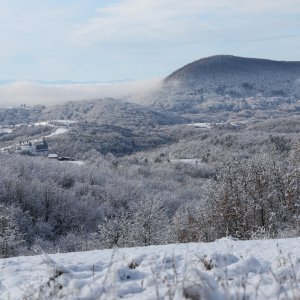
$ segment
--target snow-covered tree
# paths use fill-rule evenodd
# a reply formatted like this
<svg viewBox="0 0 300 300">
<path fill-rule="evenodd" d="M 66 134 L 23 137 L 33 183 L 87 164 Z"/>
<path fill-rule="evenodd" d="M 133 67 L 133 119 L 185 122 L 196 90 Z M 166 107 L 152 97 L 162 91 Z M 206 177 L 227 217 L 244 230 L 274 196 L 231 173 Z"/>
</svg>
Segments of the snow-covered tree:
<svg viewBox="0 0 300 300">
<path fill-rule="evenodd" d="M 21 252 L 22 248 L 25 244 L 23 237 L 17 225 L 17 224 L 13 218 L 13 207 L 5 207 L 4 205 L 0 205 L 0 257 L 8 257 L 12 256 L 17 255 Z"/>
<path fill-rule="evenodd" d="M 162 244 L 167 243 L 173 239 L 171 232 L 170 221 L 167 216 L 165 210 L 164 204 L 159 197 L 160 196 L 148 197 L 146 196 L 142 201 L 130 203 L 129 209 L 131 216 L 131 220 L 130 231 L 129 233 L 132 245 L 137 245 L 146 246 L 154 244 Z"/>
</svg>

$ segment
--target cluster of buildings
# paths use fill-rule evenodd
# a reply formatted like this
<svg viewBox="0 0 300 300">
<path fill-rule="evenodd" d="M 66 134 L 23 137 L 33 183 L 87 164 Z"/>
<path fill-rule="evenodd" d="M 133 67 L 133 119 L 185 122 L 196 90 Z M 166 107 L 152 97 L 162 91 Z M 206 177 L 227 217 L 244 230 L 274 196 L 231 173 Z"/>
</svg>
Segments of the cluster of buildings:
<svg viewBox="0 0 300 300">
<path fill-rule="evenodd" d="M 71 161 L 73 160 L 69 157 L 63 156 L 58 156 L 58 154 L 56 153 L 49 154 L 49 147 L 47 142 L 45 138 L 41 141 L 37 142 L 26 141 L 25 143 L 24 141 L 20 142 L 20 144 L 17 148 L 18 151 L 23 152 L 27 152 L 33 155 L 37 155 L 37 156 L 41 155 L 46 156 L 46 154 L 49 159 L 55 159 L 61 161 Z"/>
<path fill-rule="evenodd" d="M 18 151 L 24 152 L 28 152 L 34 155 L 38 155 L 40 154 L 47 153 L 49 149 L 48 144 L 45 138 L 41 141 L 37 142 L 25 141 L 27 142 L 21 141 L 19 144 L 17 148 Z"/>
</svg>

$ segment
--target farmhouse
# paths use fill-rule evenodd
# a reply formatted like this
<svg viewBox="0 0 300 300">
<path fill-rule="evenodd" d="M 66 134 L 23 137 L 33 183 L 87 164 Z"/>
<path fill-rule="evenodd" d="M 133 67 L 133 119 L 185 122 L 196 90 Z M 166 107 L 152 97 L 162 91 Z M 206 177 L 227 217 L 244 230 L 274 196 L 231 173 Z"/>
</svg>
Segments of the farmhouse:
<svg viewBox="0 0 300 300">
<path fill-rule="evenodd" d="M 44 137 L 43 141 L 34 143 L 30 141 L 27 140 L 26 142 L 22 141 L 20 142 L 20 146 L 16 149 L 23 152 L 25 152 L 23 151 L 29 152 L 34 155 L 36 154 L 40 154 L 45 153 L 48 151 L 48 143 L 47 143 L 45 138 Z"/>
<path fill-rule="evenodd" d="M 42 142 L 38 143 L 35 144 L 35 152 L 44 152 L 48 151 L 48 142 L 47 144 L 45 137 Z"/>
</svg>

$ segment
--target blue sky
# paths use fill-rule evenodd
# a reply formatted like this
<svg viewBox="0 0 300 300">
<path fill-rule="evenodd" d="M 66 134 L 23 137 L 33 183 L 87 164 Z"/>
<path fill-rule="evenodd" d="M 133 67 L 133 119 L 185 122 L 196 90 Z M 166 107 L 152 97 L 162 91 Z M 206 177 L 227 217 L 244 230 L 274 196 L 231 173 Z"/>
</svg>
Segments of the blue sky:
<svg viewBox="0 0 300 300">
<path fill-rule="evenodd" d="M 300 36 L 300 1 L 296 0 L 217 0 L 191 0 L 187 1 L 177 0 L 116 0 L 112 1 L 74 0 L 9 0 L 0 0 L 0 62 L 1 66 L 0 79 L 19 79 L 89 81 L 105 81 L 125 79 L 137 80 L 165 76 L 184 64 L 203 57 L 216 54 L 229 54 L 285 60 L 299 60 Z"/>
<path fill-rule="evenodd" d="M 32 79 L 46 81 L 66 80 L 83 82 L 90 81 L 105 81 L 129 79 L 136 80 L 163 77 L 185 64 L 203 57 L 216 54 L 231 54 L 250 57 L 258 57 L 285 60 L 299 60 L 300 38 L 300 0 L 294 0 L 209 0 L 107 0 L 103 1 L 85 0 L 0 0 L 0 80 L 12 79 L 23 80 Z"/>
</svg>

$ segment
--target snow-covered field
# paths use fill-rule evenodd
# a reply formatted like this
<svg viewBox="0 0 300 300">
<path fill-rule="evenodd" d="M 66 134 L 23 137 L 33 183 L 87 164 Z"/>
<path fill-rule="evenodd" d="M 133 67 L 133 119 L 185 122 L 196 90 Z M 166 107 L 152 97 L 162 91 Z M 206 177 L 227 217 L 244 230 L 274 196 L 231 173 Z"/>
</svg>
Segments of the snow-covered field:
<svg viewBox="0 0 300 300">
<path fill-rule="evenodd" d="M 55 131 L 45 137 L 51 137 L 61 134 L 63 134 L 69 131 L 69 129 L 65 127 L 60 127 L 55 130 Z"/>
<path fill-rule="evenodd" d="M 51 124 L 47 121 L 40 121 L 42 122 L 38 122 L 34 123 L 34 126 L 53 126 L 55 125 Z"/>
<path fill-rule="evenodd" d="M 186 125 L 191 126 L 193 126 L 197 128 L 210 129 L 212 128 L 212 124 L 207 122 L 202 123 L 198 122 L 199 123 L 191 123 Z"/>
<path fill-rule="evenodd" d="M 201 161 L 201 159 L 193 159 L 183 158 L 179 158 L 177 159 L 170 159 L 170 162 L 173 163 L 180 163 L 191 164 L 195 164 L 193 165 L 198 164 L 196 165 L 202 164 Z"/>
<path fill-rule="evenodd" d="M 225 122 L 215 123 L 204 122 L 192 123 L 186 125 L 188 126 L 192 126 L 197 128 L 206 129 L 211 129 L 215 126 L 219 126 L 228 125 L 235 127 L 238 127 L 246 124 L 250 121 L 246 120 L 238 120 L 240 121 L 233 122 L 223 123 Z"/>
<path fill-rule="evenodd" d="M 12 133 L 13 129 L 11 128 L 4 128 L 0 127 L 0 133 Z"/>
<path fill-rule="evenodd" d="M 54 126 L 54 124 L 60 124 L 57 126 L 66 126 L 71 125 L 77 123 L 77 121 L 71 120 L 54 120 L 50 121 L 41 121 L 33 124 L 36 126 Z"/>
<path fill-rule="evenodd" d="M 53 120 L 51 121 L 43 121 L 33 124 L 36 126 L 47 126 L 56 127 L 56 130 L 50 134 L 46 136 L 46 138 L 55 136 L 61 134 L 67 133 L 69 131 L 68 126 L 74 124 L 78 121 L 68 120 Z"/>
<path fill-rule="evenodd" d="M 117 299 L 121 298 L 130 299 L 279 299 L 300 299 L 300 238 L 276 240 L 233 241 L 230 237 L 211 243 L 184 244 L 83 252 L 27 257 L 19 257 L 0 260 L 0 299 Z"/>
</svg>

